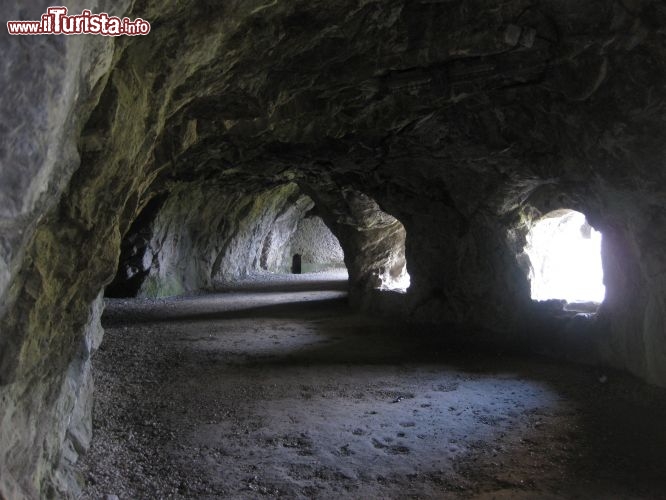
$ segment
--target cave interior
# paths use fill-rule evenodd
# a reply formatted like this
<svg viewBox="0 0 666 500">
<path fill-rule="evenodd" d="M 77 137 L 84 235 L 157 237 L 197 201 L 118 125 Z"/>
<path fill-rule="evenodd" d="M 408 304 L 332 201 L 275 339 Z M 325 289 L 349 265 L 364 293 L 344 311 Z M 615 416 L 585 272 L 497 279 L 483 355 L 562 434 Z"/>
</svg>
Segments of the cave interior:
<svg viewBox="0 0 666 500">
<path fill-rule="evenodd" d="M 666 491 L 666 99 L 666 4 L 657 0 L 469 0 L 211 1 L 71 0 L 69 12 L 87 9 L 151 22 L 150 33 L 139 36 L 0 35 L 0 110 L 0 499 L 75 498 L 468 498 L 658 498 Z M 2 7 L 7 20 L 39 20 L 49 3 L 9 1 Z"/>
</svg>

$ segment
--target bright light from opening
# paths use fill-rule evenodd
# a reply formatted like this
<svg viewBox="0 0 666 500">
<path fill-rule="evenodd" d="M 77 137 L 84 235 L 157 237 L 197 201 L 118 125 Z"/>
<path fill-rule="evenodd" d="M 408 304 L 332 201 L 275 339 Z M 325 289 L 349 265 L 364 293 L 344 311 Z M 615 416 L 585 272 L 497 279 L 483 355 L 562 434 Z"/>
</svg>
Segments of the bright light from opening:
<svg viewBox="0 0 666 500">
<path fill-rule="evenodd" d="M 398 276 L 394 278 L 388 273 L 382 277 L 382 284 L 380 289 L 385 290 L 390 290 L 402 292 L 406 292 L 410 285 L 410 277 L 406 269 L 406 266 L 403 266 L 402 270 Z"/>
<path fill-rule="evenodd" d="M 569 302 L 602 302 L 605 296 L 605 290 L 601 260 L 601 233 L 591 228 L 582 213 L 566 210 L 555 213 L 551 216 L 547 216 L 536 224 L 529 233 L 525 250 L 530 259 L 532 267 L 530 274 L 531 288 L 531 296 L 533 300 L 563 299 Z"/>
</svg>

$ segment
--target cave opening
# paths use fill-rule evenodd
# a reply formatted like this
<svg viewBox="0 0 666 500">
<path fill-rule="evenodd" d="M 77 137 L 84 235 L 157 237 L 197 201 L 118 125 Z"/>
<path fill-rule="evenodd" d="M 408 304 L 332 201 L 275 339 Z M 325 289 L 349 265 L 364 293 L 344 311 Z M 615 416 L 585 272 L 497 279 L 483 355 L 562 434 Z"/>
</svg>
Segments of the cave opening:
<svg viewBox="0 0 666 500">
<path fill-rule="evenodd" d="M 404 293 L 408 291 L 411 281 L 407 268 L 407 262 L 405 249 L 407 234 L 403 224 L 397 219 L 388 214 L 383 214 L 391 223 L 397 227 L 396 233 L 397 235 L 392 244 L 387 250 L 386 259 L 384 265 L 380 268 L 379 273 L 380 284 L 378 288 L 382 290 Z"/>
<path fill-rule="evenodd" d="M 302 274 L 302 256 L 297 253 L 293 255 L 292 260 L 292 265 L 291 270 L 292 274 Z"/>
<path fill-rule="evenodd" d="M 590 225 L 584 214 L 570 209 L 562 209 L 549 212 L 539 219 L 528 232 L 525 250 L 530 260 L 529 278 L 531 289 L 531 298 L 536 301 L 542 301 L 554 299 L 567 301 L 568 307 L 582 307 L 585 303 L 593 307 L 603 302 L 605 295 L 601 249 L 602 243 L 602 234 Z"/>
</svg>

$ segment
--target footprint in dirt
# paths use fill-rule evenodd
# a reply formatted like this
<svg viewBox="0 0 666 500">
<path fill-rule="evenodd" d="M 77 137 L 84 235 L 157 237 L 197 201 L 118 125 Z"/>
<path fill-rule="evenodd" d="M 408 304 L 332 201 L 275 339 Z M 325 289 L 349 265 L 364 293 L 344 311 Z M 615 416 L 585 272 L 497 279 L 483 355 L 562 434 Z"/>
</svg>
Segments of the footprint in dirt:
<svg viewBox="0 0 666 500">
<path fill-rule="evenodd" d="M 410 449 L 406 446 L 402 445 L 394 445 L 387 448 L 387 452 L 390 454 L 395 454 L 393 455 L 402 454 L 406 454 L 410 453 Z"/>
<path fill-rule="evenodd" d="M 457 390 L 459 386 L 459 382 L 448 382 L 440 384 L 434 389 L 434 390 L 438 392 L 452 392 Z"/>
<path fill-rule="evenodd" d="M 373 446 L 377 449 L 380 449 L 386 452 L 386 453 L 395 455 L 400 454 L 406 454 L 410 453 L 410 449 L 406 446 L 402 445 L 388 445 L 384 444 L 373 438 L 372 441 Z"/>
<path fill-rule="evenodd" d="M 281 443 L 284 448 L 296 449 L 298 455 L 303 456 L 309 456 L 313 454 L 312 448 L 312 442 L 310 438 L 301 432 L 300 436 L 284 436 Z"/>
<path fill-rule="evenodd" d="M 354 452 L 349 448 L 349 444 L 346 444 L 346 445 L 339 447 L 340 448 L 333 453 L 337 455 L 340 456 L 350 456 L 354 454 Z"/>
</svg>

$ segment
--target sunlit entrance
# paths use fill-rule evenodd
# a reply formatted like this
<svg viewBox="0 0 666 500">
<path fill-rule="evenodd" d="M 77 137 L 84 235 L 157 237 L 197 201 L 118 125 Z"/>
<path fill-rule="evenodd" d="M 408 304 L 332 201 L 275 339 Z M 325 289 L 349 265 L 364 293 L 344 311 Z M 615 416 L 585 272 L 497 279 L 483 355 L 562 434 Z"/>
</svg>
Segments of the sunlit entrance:
<svg viewBox="0 0 666 500">
<path fill-rule="evenodd" d="M 602 234 L 591 227 L 582 213 L 570 210 L 558 210 L 545 215 L 528 233 L 526 250 L 531 262 L 530 277 L 531 287 L 531 296 L 533 300 L 563 299 L 569 302 L 602 302 L 605 295 L 601 257 L 601 246 Z"/>
</svg>

